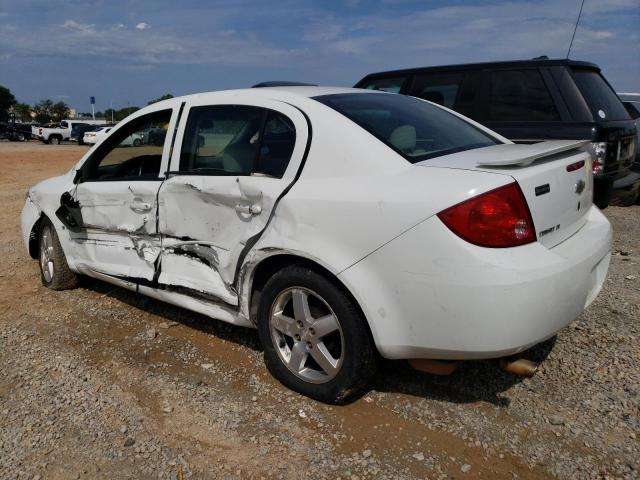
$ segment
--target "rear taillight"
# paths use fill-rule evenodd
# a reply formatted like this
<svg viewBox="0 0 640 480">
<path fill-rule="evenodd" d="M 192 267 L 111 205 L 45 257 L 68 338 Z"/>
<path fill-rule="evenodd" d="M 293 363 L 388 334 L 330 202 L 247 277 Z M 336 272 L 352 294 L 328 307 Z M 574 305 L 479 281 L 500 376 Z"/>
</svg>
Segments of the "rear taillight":
<svg viewBox="0 0 640 480">
<path fill-rule="evenodd" d="M 589 146 L 592 153 L 592 170 L 594 174 L 599 174 L 603 173 L 606 158 L 607 148 L 607 142 L 592 142 Z"/>
<path fill-rule="evenodd" d="M 525 199 L 517 183 L 513 183 L 482 194 L 440 212 L 438 216 L 443 223 L 458 236 L 467 241 L 476 245 L 493 248 L 515 247 L 536 241 L 534 227 L 530 212 Z"/>
</svg>

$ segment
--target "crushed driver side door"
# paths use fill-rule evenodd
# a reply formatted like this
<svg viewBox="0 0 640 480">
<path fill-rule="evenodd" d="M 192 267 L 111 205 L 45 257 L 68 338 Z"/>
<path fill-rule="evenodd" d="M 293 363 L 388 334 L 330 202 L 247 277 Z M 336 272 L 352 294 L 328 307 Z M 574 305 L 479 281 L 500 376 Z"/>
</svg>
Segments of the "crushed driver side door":
<svg viewBox="0 0 640 480">
<path fill-rule="evenodd" d="M 80 168 L 78 182 L 71 194 L 80 211 L 82 226 L 70 235 L 78 269 L 84 273 L 93 272 L 130 279 L 153 280 L 156 261 L 160 252 L 160 239 L 157 229 L 157 194 L 168 164 L 171 135 L 166 135 L 175 120 L 175 109 L 165 105 L 154 112 L 136 116 L 125 124 L 114 129 Z M 156 135 L 149 135 L 152 130 Z"/>
</svg>

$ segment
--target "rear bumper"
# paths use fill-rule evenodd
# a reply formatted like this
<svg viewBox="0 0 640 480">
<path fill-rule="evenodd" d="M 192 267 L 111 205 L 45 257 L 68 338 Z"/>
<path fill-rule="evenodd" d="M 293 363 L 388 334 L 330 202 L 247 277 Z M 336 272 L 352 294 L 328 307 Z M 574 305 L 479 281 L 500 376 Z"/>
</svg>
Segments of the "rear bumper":
<svg viewBox="0 0 640 480">
<path fill-rule="evenodd" d="M 378 250 L 342 273 L 340 277 L 357 299 L 369 323 L 379 352 L 386 358 L 478 359 L 499 357 L 520 352 L 552 336 L 576 318 L 593 300 L 601 289 L 609 266 L 612 232 L 610 224 L 597 208 L 591 207 L 586 225 L 573 236 L 550 250 L 538 243 L 510 249 L 489 249 L 475 246 L 461 240 L 446 228 L 437 217 L 432 217 Z"/>
</svg>

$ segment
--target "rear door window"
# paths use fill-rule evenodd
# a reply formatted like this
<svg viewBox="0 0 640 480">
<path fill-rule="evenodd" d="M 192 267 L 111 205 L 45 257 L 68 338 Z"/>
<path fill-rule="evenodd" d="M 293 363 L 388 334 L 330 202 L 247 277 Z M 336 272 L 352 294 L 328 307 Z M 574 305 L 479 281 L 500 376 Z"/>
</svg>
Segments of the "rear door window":
<svg viewBox="0 0 640 480">
<path fill-rule="evenodd" d="M 294 149 L 296 138 L 296 130 L 291 120 L 281 113 L 260 107 L 243 105 L 214 105 L 212 106 L 198 106 L 190 109 L 181 152 L 180 171 L 210 175 L 249 175 L 256 173 L 282 178 Z"/>
<path fill-rule="evenodd" d="M 424 74 L 416 76 L 411 91 L 413 96 L 439 104 L 452 109 L 454 108 L 464 77 L 463 73 L 437 73 L 433 74 Z"/>
<path fill-rule="evenodd" d="M 181 152 L 180 170 L 205 173 L 243 175 L 250 175 L 258 152 L 259 136 L 263 121 L 264 109 L 252 106 L 234 105 L 211 106 L 195 107 L 190 110 Z"/>
<path fill-rule="evenodd" d="M 359 88 L 369 89 L 372 90 L 376 90 L 393 93 L 399 93 L 407 77 L 397 76 L 399 77 L 384 78 L 374 79 L 364 82 Z"/>
<path fill-rule="evenodd" d="M 610 120 L 629 120 L 629 116 L 619 98 L 601 75 L 597 71 L 584 69 L 579 69 L 573 68 L 573 78 L 589 107 L 593 116 L 595 121 Z"/>
<path fill-rule="evenodd" d="M 541 74 L 537 69 L 529 69 L 525 70 L 503 70 L 489 72 L 488 120 L 497 121 L 557 121 L 561 119 Z"/>
</svg>

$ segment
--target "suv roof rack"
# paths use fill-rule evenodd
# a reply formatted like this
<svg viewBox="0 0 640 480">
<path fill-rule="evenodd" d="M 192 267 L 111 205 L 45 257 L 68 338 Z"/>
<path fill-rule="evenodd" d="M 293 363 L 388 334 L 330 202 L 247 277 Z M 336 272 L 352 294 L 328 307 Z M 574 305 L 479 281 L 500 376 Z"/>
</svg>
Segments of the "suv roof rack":
<svg viewBox="0 0 640 480">
<path fill-rule="evenodd" d="M 300 82 L 286 81 L 264 81 L 266 82 L 257 83 L 250 88 L 278 87 L 281 86 L 318 86 L 317 84 L 313 84 Z"/>
</svg>

